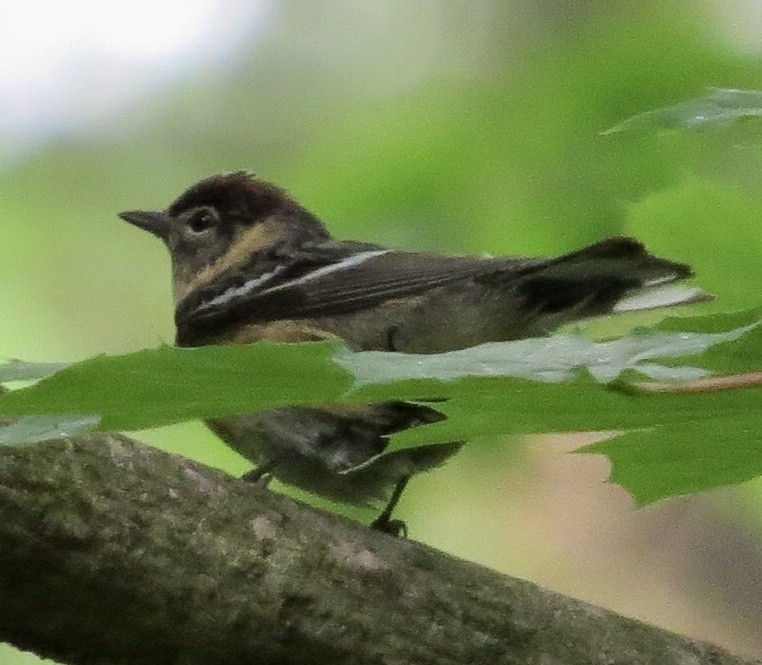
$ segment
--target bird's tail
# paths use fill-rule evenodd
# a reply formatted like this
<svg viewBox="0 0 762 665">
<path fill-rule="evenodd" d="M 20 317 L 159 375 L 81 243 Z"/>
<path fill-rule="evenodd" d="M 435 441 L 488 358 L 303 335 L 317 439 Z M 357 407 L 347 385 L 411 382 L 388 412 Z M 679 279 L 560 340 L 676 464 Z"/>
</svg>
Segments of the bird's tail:
<svg viewBox="0 0 762 665">
<path fill-rule="evenodd" d="M 618 237 L 605 240 L 552 260 L 532 266 L 518 286 L 525 310 L 550 322 L 548 329 L 570 322 L 611 313 L 644 310 L 710 300 L 711 296 L 699 288 L 682 285 L 676 283 L 693 276 L 690 266 L 651 255 L 642 244 L 631 238 Z"/>
<path fill-rule="evenodd" d="M 346 484 L 355 484 L 363 488 L 363 500 L 352 502 L 369 504 L 388 500 L 393 489 L 400 480 L 437 467 L 443 464 L 463 447 L 464 441 L 453 441 L 449 442 L 429 444 L 387 452 L 374 456 L 357 466 L 342 472 Z"/>
</svg>

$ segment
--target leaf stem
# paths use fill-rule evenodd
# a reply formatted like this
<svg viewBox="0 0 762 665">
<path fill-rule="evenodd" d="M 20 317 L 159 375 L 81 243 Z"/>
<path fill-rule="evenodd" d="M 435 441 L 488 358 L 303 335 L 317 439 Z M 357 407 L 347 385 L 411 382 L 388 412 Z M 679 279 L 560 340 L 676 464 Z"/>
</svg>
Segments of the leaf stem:
<svg viewBox="0 0 762 665">
<path fill-rule="evenodd" d="M 685 394 L 723 391 L 762 386 L 762 372 L 748 372 L 750 373 L 737 374 L 700 379 L 681 383 L 655 382 L 637 382 L 632 385 L 636 388 L 649 393 L 664 393 Z"/>
</svg>

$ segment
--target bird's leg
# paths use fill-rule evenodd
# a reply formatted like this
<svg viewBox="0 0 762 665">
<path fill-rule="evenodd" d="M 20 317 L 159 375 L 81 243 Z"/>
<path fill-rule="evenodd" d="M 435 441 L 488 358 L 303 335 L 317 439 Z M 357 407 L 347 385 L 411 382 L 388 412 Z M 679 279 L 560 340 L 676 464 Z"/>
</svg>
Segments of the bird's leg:
<svg viewBox="0 0 762 665">
<path fill-rule="evenodd" d="M 403 492 L 411 476 L 405 476 L 398 481 L 386 506 L 377 519 L 371 523 L 371 528 L 396 536 L 401 536 L 407 539 L 407 527 L 404 521 L 391 519 L 392 513 L 398 503 Z"/>
</svg>

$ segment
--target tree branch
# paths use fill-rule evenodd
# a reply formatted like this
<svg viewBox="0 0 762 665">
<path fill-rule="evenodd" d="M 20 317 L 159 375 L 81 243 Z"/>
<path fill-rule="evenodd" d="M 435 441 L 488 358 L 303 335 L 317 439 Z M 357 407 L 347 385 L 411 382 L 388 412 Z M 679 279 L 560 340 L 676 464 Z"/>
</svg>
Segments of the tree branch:
<svg viewBox="0 0 762 665">
<path fill-rule="evenodd" d="M 683 638 L 437 552 L 418 543 L 396 539 L 118 435 L 98 435 L 0 451 L 0 639 L 66 663 L 128 665 L 164 663 L 208 665 L 278 663 L 383 664 L 545 663 L 561 665 L 710 663 L 714 665 L 749 663 L 717 648 Z"/>
</svg>

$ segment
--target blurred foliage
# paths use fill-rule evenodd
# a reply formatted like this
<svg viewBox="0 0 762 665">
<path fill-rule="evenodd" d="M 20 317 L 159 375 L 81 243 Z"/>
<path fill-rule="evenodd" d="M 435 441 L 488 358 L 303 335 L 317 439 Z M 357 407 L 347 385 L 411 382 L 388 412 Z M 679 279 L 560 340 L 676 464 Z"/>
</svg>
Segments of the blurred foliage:
<svg viewBox="0 0 762 665">
<path fill-rule="evenodd" d="M 7 323 L 1 332 L 5 354 L 51 359 L 148 346 L 173 338 L 163 251 L 114 218 L 119 209 L 165 205 L 190 182 L 215 171 L 248 168 L 281 184 L 325 219 L 336 233 L 413 248 L 481 253 L 549 254 L 568 250 L 607 235 L 632 232 L 668 256 L 693 263 L 702 284 L 715 289 L 719 308 L 755 305 L 745 281 L 762 240 L 762 228 L 748 222 L 760 213 L 758 124 L 740 147 L 735 136 L 667 137 L 651 134 L 601 136 L 601 132 L 633 114 L 693 97 L 712 84 L 753 85 L 762 68 L 734 54 L 709 32 L 698 11 L 678 2 L 625 3 L 615 12 L 605 3 L 523 6 L 519 3 L 482 3 L 490 20 L 475 26 L 463 4 L 442 2 L 442 24 L 417 27 L 421 41 L 435 28 L 444 42 L 441 62 L 427 62 L 415 85 L 403 90 L 374 90 L 372 76 L 389 81 L 380 63 L 367 71 L 344 60 L 329 72 L 318 68 L 339 46 L 348 24 L 337 7 L 329 3 L 304 15 L 287 2 L 270 40 L 223 71 L 198 72 L 198 80 L 154 92 L 151 100 L 110 118 L 82 137 L 66 137 L 31 156 L 0 177 L 6 233 L 2 248 L 2 293 Z M 414 60 L 413 46 L 391 43 Z M 402 34 L 415 41 L 416 29 Z"/>
<path fill-rule="evenodd" d="M 7 163 L 0 175 L 0 213 L 4 236 L 0 248 L 1 354 L 39 361 L 75 360 L 105 352 L 122 353 L 171 342 L 173 334 L 168 260 L 159 244 L 121 223 L 114 214 L 121 210 L 165 205 L 194 180 L 218 171 L 248 169 L 279 184 L 322 217 L 336 234 L 414 249 L 491 254 L 554 254 L 615 234 L 635 234 L 656 253 L 693 264 L 699 284 L 718 297 L 701 311 L 720 311 L 758 306 L 762 224 L 761 119 L 695 133 L 662 130 L 600 134 L 634 115 L 697 98 L 712 87 L 762 89 L 762 61 L 757 53 L 743 50 L 730 36 L 732 7 L 742 16 L 742 4 L 675 0 L 555 2 L 524 0 L 405 2 L 382 0 L 353 5 L 332 0 L 310 2 L 278 1 L 265 38 L 242 47 L 232 60 L 156 85 L 149 80 L 130 106 L 94 120 Z M 194 424 L 151 435 L 157 444 L 240 474 L 246 464 Z M 477 559 L 478 544 L 462 541 L 458 553 Z M 748 500 L 761 502 L 759 488 Z"/>
</svg>

